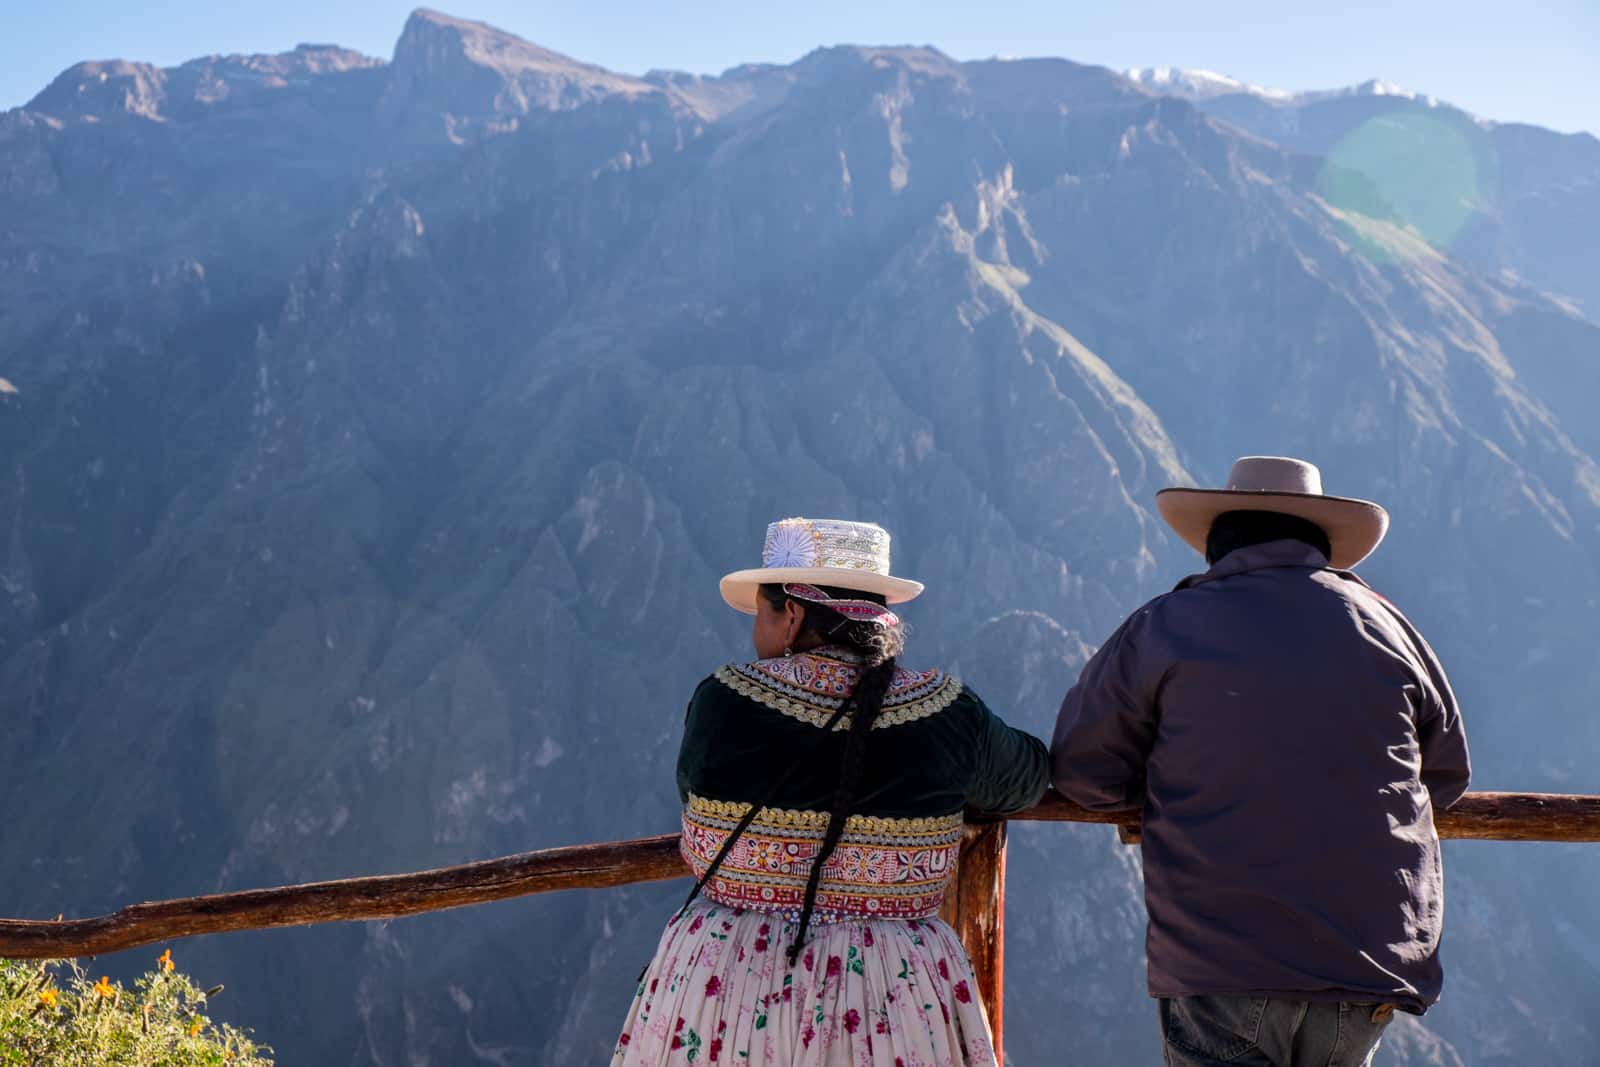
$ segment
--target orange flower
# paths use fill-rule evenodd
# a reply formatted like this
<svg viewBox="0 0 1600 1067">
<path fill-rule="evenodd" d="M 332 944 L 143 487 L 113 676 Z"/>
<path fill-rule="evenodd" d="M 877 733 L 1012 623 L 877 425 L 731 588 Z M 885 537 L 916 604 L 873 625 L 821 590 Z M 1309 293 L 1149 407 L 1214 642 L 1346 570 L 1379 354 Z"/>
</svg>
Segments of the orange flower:
<svg viewBox="0 0 1600 1067">
<path fill-rule="evenodd" d="M 43 989 L 39 992 L 38 997 L 40 1004 L 52 1008 L 56 1006 L 59 995 L 58 990 L 53 987 Z"/>
<path fill-rule="evenodd" d="M 190 1037 L 196 1036 L 204 1027 L 204 1021 L 196 1018 L 191 1024 L 188 1031 Z"/>
<path fill-rule="evenodd" d="M 169 973 L 174 970 L 175 965 L 171 957 L 170 947 L 158 958 L 157 962 L 161 970 Z"/>
<path fill-rule="evenodd" d="M 102 976 L 98 983 L 93 988 L 94 992 L 105 998 L 115 997 L 116 989 L 110 984 L 108 976 Z"/>
</svg>

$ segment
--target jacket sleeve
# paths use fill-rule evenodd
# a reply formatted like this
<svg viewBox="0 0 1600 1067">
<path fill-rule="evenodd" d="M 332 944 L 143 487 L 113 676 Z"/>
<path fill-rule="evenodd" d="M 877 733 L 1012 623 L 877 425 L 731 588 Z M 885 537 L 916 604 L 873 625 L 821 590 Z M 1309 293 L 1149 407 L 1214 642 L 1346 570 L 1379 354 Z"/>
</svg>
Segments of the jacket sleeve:
<svg viewBox="0 0 1600 1067">
<path fill-rule="evenodd" d="M 1416 712 L 1416 727 L 1422 765 L 1419 779 L 1429 792 L 1434 809 L 1441 810 L 1450 807 L 1467 791 L 1471 777 L 1470 754 L 1463 722 L 1451 686 L 1435 653 L 1409 620 L 1395 612 L 1426 674 L 1425 697 Z"/>
<path fill-rule="evenodd" d="M 684 730 L 676 765 L 676 782 L 681 804 L 687 803 L 696 771 L 702 764 L 705 751 L 714 733 L 714 714 L 707 697 L 715 680 L 707 677 L 696 689 L 686 709 Z"/>
<path fill-rule="evenodd" d="M 1091 659 L 1061 704 L 1051 747 L 1052 777 L 1057 792 L 1090 810 L 1120 810 L 1139 806 L 1144 801 L 1146 760 L 1158 728 L 1153 686 L 1145 685 L 1146 666 L 1141 664 L 1138 634 L 1147 621 L 1151 609 L 1147 606 L 1125 621 Z"/>
<path fill-rule="evenodd" d="M 979 714 L 978 757 L 977 773 L 966 806 L 981 815 L 1008 815 L 1033 806 L 1042 796 L 1049 783 L 1049 757 L 1043 742 L 1027 732 L 1010 727 L 988 709 L 969 689 L 968 694 L 977 706 Z"/>
</svg>

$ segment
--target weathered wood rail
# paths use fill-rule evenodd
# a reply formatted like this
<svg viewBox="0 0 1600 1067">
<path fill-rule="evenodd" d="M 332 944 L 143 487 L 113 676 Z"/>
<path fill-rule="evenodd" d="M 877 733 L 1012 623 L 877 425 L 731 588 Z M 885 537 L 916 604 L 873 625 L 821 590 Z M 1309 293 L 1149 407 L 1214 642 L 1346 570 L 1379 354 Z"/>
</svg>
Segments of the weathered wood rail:
<svg viewBox="0 0 1600 1067">
<path fill-rule="evenodd" d="M 0 919 L 0 957 L 44 959 L 95 955 L 203 934 L 348 921 L 387 919 L 558 890 L 602 888 L 683 877 L 689 872 L 678 852 L 677 833 L 641 839 L 549 849 L 421 872 L 356 878 L 136 904 L 106 916 L 48 921 Z M 999 1049 L 1003 1019 L 1003 958 L 1006 824 L 979 822 L 967 826 L 954 892 L 947 896 L 943 914 L 959 932 L 971 956 Z M 1600 842 L 1600 796 L 1472 792 L 1435 818 L 1441 838 L 1507 841 Z M 1139 812 L 1092 812 L 1053 794 L 1013 819 L 1114 825 L 1126 843 L 1139 840 Z"/>
</svg>

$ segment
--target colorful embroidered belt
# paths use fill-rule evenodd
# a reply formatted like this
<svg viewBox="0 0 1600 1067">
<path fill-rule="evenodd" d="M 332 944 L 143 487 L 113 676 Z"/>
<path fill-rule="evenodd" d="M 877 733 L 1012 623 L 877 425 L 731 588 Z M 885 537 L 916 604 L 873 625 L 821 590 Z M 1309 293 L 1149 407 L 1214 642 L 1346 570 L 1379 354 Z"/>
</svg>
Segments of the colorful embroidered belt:
<svg viewBox="0 0 1600 1067">
<path fill-rule="evenodd" d="M 851 815 L 838 847 L 825 863 L 814 910 L 814 921 L 826 922 L 865 918 L 918 919 L 936 914 L 955 870 L 963 827 L 960 812 L 933 818 L 896 819 Z M 705 896 L 730 906 L 797 916 L 803 905 L 807 879 L 827 826 L 828 813 L 766 808 L 751 823 L 702 892 Z M 729 834 L 748 810 L 749 804 L 717 801 L 691 795 L 683 813 L 682 854 L 698 876 L 702 876 Z"/>
</svg>

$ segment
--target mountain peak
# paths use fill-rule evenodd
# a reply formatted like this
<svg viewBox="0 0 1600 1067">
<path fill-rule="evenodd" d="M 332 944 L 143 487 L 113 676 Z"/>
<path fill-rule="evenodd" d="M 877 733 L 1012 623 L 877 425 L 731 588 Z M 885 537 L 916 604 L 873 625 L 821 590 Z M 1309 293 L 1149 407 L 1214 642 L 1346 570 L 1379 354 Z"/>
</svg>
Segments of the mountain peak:
<svg viewBox="0 0 1600 1067">
<path fill-rule="evenodd" d="M 1241 93 L 1273 99 L 1290 99 L 1294 94 L 1251 84 L 1216 72 L 1200 69 L 1165 67 L 1131 68 L 1123 72 L 1125 77 L 1142 87 L 1162 95 L 1176 96 L 1195 101 L 1226 95 Z"/>
<path fill-rule="evenodd" d="M 156 121 L 192 118 L 212 107 L 293 86 L 304 86 L 318 77 L 381 67 L 384 61 L 333 45 L 300 44 L 293 51 L 277 54 L 206 55 L 169 68 L 121 59 L 78 63 L 67 69 L 25 105 L 25 109 L 63 119 L 92 121 L 130 116 Z"/>
<path fill-rule="evenodd" d="M 869 46 L 847 44 L 819 47 L 806 54 L 792 66 L 795 71 L 803 73 L 816 71 L 826 74 L 835 73 L 847 67 L 900 67 L 912 72 L 939 75 L 957 72 L 961 66 L 958 62 L 931 45 Z"/>
<path fill-rule="evenodd" d="M 1331 99 L 1351 97 L 1394 97 L 1417 101 L 1433 107 L 1437 102 L 1433 98 L 1412 92 L 1384 79 L 1373 77 L 1353 86 L 1324 90 L 1294 91 L 1260 86 L 1209 70 L 1171 67 L 1128 68 L 1123 75 L 1146 90 L 1162 95 L 1179 97 L 1196 102 L 1223 96 L 1242 94 L 1277 104 L 1300 105 Z"/>
<path fill-rule="evenodd" d="M 568 110 L 616 93 L 631 96 L 660 91 L 642 80 L 620 75 L 544 48 L 488 24 L 452 16 L 421 7 L 410 15 L 394 50 L 391 81 L 384 106 L 392 112 L 416 109 L 474 123 L 515 122 L 516 117 L 534 111 Z"/>
<path fill-rule="evenodd" d="M 636 92 L 649 89 L 640 80 L 588 64 L 540 46 L 511 33 L 482 22 L 457 17 L 421 7 L 411 14 L 395 48 L 394 62 L 397 68 L 407 63 L 441 63 L 446 67 L 461 61 L 515 80 L 529 75 L 565 79 L 580 89 L 607 92 Z"/>
<path fill-rule="evenodd" d="M 181 69 L 210 69 L 287 78 L 304 77 L 384 66 L 384 60 L 333 44 L 301 43 L 289 52 L 273 54 L 242 54 L 205 56 L 190 60 L 181 65 Z"/>
<path fill-rule="evenodd" d="M 519 56 L 525 60 L 552 60 L 575 64 L 576 61 L 542 48 L 516 35 L 483 22 L 452 16 L 429 8 L 417 8 L 408 18 L 396 48 L 396 60 L 410 46 L 414 47 L 419 41 L 436 40 L 452 42 L 471 58 L 489 63 L 502 62 Z"/>
<path fill-rule="evenodd" d="M 1419 95 L 1404 89 L 1394 83 L 1378 78 L 1371 78 L 1342 92 L 1346 95 L 1371 96 L 1396 96 L 1414 99 Z"/>
<path fill-rule="evenodd" d="M 120 113 L 158 119 L 166 98 L 167 73 L 154 64 L 116 60 L 81 62 L 68 68 L 24 106 L 26 110 L 44 113 L 58 118 L 99 117 Z"/>
</svg>

